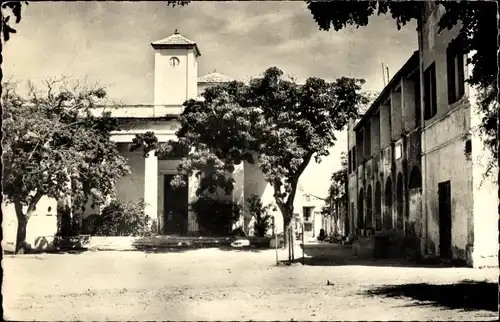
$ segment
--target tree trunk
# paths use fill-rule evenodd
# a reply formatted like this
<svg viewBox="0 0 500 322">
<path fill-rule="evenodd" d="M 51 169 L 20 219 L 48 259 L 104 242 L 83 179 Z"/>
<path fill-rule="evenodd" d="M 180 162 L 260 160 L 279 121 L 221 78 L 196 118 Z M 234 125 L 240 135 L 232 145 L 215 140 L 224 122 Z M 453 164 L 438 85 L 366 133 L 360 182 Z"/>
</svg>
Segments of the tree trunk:
<svg viewBox="0 0 500 322">
<path fill-rule="evenodd" d="M 15 253 L 18 254 L 23 254 L 25 251 L 27 247 L 25 246 L 26 242 L 26 236 L 27 226 L 28 220 L 23 214 L 22 217 L 18 217 L 18 222 L 17 233 L 16 242 Z"/>
<path fill-rule="evenodd" d="M 18 223 L 16 239 L 15 252 L 17 254 L 21 254 L 25 252 L 26 250 L 26 237 L 28 218 L 23 212 L 22 206 L 20 202 L 16 201 L 17 202 L 14 202 L 16 214 L 17 219 Z"/>
<path fill-rule="evenodd" d="M 15 253 L 18 254 L 23 253 L 28 250 L 27 248 L 26 240 L 27 224 L 29 219 L 35 210 L 38 203 L 42 196 L 42 193 L 36 193 L 32 198 L 30 203 L 27 208 L 26 215 L 23 211 L 23 206 L 19 199 L 14 200 L 14 204 L 17 218 L 18 222 L 18 227 L 17 231 L 16 240 Z"/>
<path fill-rule="evenodd" d="M 284 220 L 284 245 L 285 249 L 287 249 L 289 254 L 289 258 L 288 258 L 291 262 L 294 258 L 293 249 L 293 234 L 292 219 L 292 215 L 288 214 L 283 214 Z"/>
</svg>

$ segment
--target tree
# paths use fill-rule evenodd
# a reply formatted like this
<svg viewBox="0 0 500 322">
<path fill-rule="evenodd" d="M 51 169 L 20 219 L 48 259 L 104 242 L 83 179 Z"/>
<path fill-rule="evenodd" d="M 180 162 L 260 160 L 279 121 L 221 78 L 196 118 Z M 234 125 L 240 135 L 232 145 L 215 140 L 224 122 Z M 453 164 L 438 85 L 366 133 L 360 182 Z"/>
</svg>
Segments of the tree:
<svg viewBox="0 0 500 322">
<path fill-rule="evenodd" d="M 498 163 L 495 157 L 497 152 L 498 94 L 497 78 L 498 74 L 497 54 L 498 36 L 496 31 L 498 27 L 496 2 L 484 1 L 434 1 L 444 7 L 445 11 L 438 24 L 440 32 L 446 28 L 450 29 L 460 22 L 462 23 L 458 38 L 463 45 L 463 54 L 474 53 L 466 62 L 475 66 L 467 82 L 478 88 L 479 94 L 478 99 L 479 109 L 484 115 L 479 129 L 485 137 L 485 144 L 492 153 L 489 171 Z M 358 1 L 354 2 L 336 1 L 321 2 L 307 1 L 308 7 L 320 29 L 328 31 L 332 27 L 336 32 L 350 24 L 357 27 L 368 25 L 370 16 L 390 13 L 396 21 L 396 25 L 398 29 L 414 19 L 420 26 L 426 1 Z"/>
<path fill-rule="evenodd" d="M 7 201 L 14 203 L 18 224 L 16 243 L 16 252 L 22 252 L 25 245 L 26 226 L 38 203 L 43 196 L 59 199 L 66 197 L 71 197 L 73 211 L 82 210 L 90 196 L 96 203 L 104 202 L 106 195 L 113 195 L 115 182 L 130 171 L 126 162 L 120 155 L 111 139 L 111 132 L 118 129 L 117 121 L 110 117 L 109 111 L 95 117 L 91 109 L 106 102 L 106 93 L 102 88 L 85 86 L 76 81 L 72 86 L 63 79 L 45 81 L 46 90 L 40 93 L 32 84 L 26 99 L 19 95 L 12 84 L 4 84 L 2 97 L 3 111 L 2 119 L 3 123 L 2 159 L 3 167 L 3 193 Z"/>
<path fill-rule="evenodd" d="M 345 152 L 341 152 L 341 169 L 333 173 L 331 177 L 331 183 L 329 187 L 328 196 L 326 200 L 327 205 L 330 206 L 333 201 L 338 199 L 342 199 L 346 193 L 345 186 L 347 179 L 347 163 L 346 156 Z"/>
<path fill-rule="evenodd" d="M 6 1 L 1 4 L 1 10 L 2 26 L 1 24 L 2 32 L 2 39 L 4 43 L 10 39 L 10 35 L 17 32 L 12 26 L 10 18 L 13 16 L 16 24 L 20 22 L 22 17 L 21 12 L 23 2 L 20 1 Z M 27 6 L 29 2 L 24 2 Z"/>
<path fill-rule="evenodd" d="M 338 205 L 347 203 L 347 182 L 348 184 L 347 158 L 345 152 L 341 152 L 341 169 L 333 173 L 331 177 L 331 183 L 329 187 L 328 196 L 325 202 L 331 213 L 335 208 L 337 208 L 335 212 L 336 216 L 335 219 L 339 221 L 338 214 Z"/>
<path fill-rule="evenodd" d="M 332 82 L 312 77 L 306 80 L 305 84 L 300 85 L 292 80 L 283 78 L 283 72 L 274 66 L 266 70 L 261 78 L 254 79 L 247 85 L 237 81 L 207 89 L 202 95 L 204 100 L 190 100 L 185 103 L 185 109 L 179 118 L 180 128 L 176 133 L 179 145 L 187 147 L 193 151 L 183 158 L 178 168 L 179 175 L 203 175 L 204 179 L 209 179 L 198 193 L 221 186 L 228 194 L 233 190 L 234 180 L 226 174 L 233 172 L 236 165 L 244 161 L 258 165 L 266 180 L 273 187 L 275 201 L 283 216 L 285 232 L 290 225 L 293 215 L 293 204 L 299 178 L 313 157 L 320 163 L 321 158 L 328 155 L 328 149 L 334 145 L 336 140 L 335 132 L 343 129 L 349 119 L 357 115 L 357 106 L 367 100 L 360 93 L 363 80 L 342 77 Z M 145 153 L 156 148 L 160 154 L 172 152 L 172 143 L 159 144 L 151 132 L 136 138 L 136 146 L 145 148 Z M 177 184 L 182 184 L 181 176 L 178 176 Z"/>
</svg>

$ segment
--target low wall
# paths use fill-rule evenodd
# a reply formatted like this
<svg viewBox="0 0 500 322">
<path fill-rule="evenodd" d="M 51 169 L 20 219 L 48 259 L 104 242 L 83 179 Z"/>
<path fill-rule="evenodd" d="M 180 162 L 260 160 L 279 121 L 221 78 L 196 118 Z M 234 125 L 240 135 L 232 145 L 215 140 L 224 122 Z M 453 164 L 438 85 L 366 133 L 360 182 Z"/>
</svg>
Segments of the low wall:
<svg viewBox="0 0 500 322">
<path fill-rule="evenodd" d="M 90 250 L 135 250 L 134 243 L 141 237 L 133 237 L 111 236 L 91 236 L 89 244 L 85 246 Z"/>
<path fill-rule="evenodd" d="M 33 237 L 31 242 L 26 242 L 27 246 L 31 252 L 45 252 L 52 251 L 56 250 L 55 243 L 54 244 L 55 238 L 54 236 L 37 236 Z M 4 253 L 15 253 L 15 241 L 2 240 L 2 246 Z"/>
<path fill-rule="evenodd" d="M 184 237 L 162 236 L 152 236 L 150 237 L 141 237 L 134 240 L 133 245 L 135 248 L 174 247 L 191 247 L 195 248 L 212 247 L 231 247 L 231 243 L 238 239 L 234 237 Z M 250 242 L 250 246 L 256 248 L 269 248 L 271 238 L 267 237 L 245 237 L 241 239 L 248 239 Z"/>
<path fill-rule="evenodd" d="M 350 245 L 343 245 L 332 243 L 308 243 L 304 244 L 300 244 L 300 246 L 304 251 L 304 255 L 309 257 L 318 258 L 345 258 L 351 256 L 351 249 L 352 249 Z"/>
<path fill-rule="evenodd" d="M 92 236 L 89 243 L 85 246 L 90 250 L 132 250 L 152 248 L 168 248 L 181 247 L 194 248 L 217 247 L 231 247 L 231 243 L 237 239 L 233 237 L 222 237 L 218 238 L 212 237 L 187 237 L 165 236 L 131 237 L 111 236 Z M 266 237 L 248 237 L 251 247 L 260 248 L 269 248 L 270 242 L 270 238 Z"/>
<path fill-rule="evenodd" d="M 59 238 L 52 236 L 46 236 L 36 237 L 34 243 L 29 245 L 32 252 L 46 252 L 55 251 L 59 249 L 84 248 L 90 250 L 133 250 L 153 248 L 173 248 L 177 247 L 192 248 L 221 247 L 231 248 L 231 243 L 238 239 L 233 237 L 222 237 L 218 238 L 212 237 L 186 237 L 164 236 L 135 237 L 121 236 L 82 236 L 78 238 L 73 238 L 71 243 L 68 238 Z M 271 237 L 246 237 L 250 242 L 250 247 L 255 248 L 270 248 Z M 2 245 L 5 252 L 14 252 L 14 244 L 3 241 Z M 78 246 L 75 242 L 76 239 L 80 241 Z"/>
</svg>

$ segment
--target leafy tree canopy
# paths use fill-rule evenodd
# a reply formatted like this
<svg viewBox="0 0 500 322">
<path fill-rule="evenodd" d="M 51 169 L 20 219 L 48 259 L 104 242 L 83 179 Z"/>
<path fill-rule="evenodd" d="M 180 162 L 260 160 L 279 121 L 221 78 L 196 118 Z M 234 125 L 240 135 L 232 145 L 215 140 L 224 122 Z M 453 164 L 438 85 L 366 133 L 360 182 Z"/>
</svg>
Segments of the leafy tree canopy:
<svg viewBox="0 0 500 322">
<path fill-rule="evenodd" d="M 224 187 L 227 192 L 231 192 L 235 181 L 226 174 L 233 172 L 236 165 L 244 161 L 258 165 L 267 180 L 273 187 L 275 200 L 285 218 L 285 226 L 293 216 L 293 203 L 299 178 L 313 157 L 319 163 L 321 158 L 328 155 L 328 149 L 335 144 L 336 139 L 335 132 L 343 129 L 349 119 L 357 115 L 357 106 L 367 101 L 360 91 L 364 80 L 342 77 L 332 82 L 313 77 L 306 80 L 302 85 L 283 77 L 283 72 L 275 67 L 266 70 L 261 78 L 254 79 L 248 84 L 235 81 L 207 89 L 202 95 L 203 100 L 190 100 L 186 102 L 184 112 L 179 116 L 180 127 L 176 134 L 178 138 L 178 144 L 189 148 L 191 152 L 183 158 L 178 169 L 181 175 L 203 174 L 204 178 L 212 178 L 206 181 L 207 186 L 200 187 L 198 194 L 210 187 Z M 159 154 L 170 154 L 174 146 L 173 142 L 159 145 L 152 132 L 136 137 L 134 148 L 143 147 L 146 153 L 155 148 Z M 182 184 L 181 176 L 176 184 Z"/>
<path fill-rule="evenodd" d="M 97 117 L 92 112 L 92 107 L 106 103 L 106 92 L 101 88 L 84 86 L 80 83 L 70 84 L 63 79 L 46 81 L 45 91 L 39 91 L 31 83 L 29 93 L 26 98 L 18 94 L 13 84 L 3 84 L 2 106 L 3 138 L 2 142 L 3 180 L 3 193 L 7 200 L 14 203 L 20 227 L 27 222 L 42 196 L 57 198 L 72 196 L 73 211 L 80 211 L 91 195 L 96 202 L 103 202 L 105 197 L 113 193 L 115 182 L 122 176 L 129 173 L 128 165 L 118 152 L 114 143 L 110 139 L 110 132 L 119 129 L 115 119 L 111 118 L 108 111 Z"/>
<path fill-rule="evenodd" d="M 1 24 L 2 31 L 2 37 L 3 41 L 7 41 L 10 39 L 10 35 L 17 32 L 12 26 L 11 17 L 14 17 L 13 20 L 16 23 L 20 23 L 22 16 L 21 11 L 23 2 L 19 1 L 5 1 L 1 5 L 2 26 Z M 24 4 L 28 5 L 28 2 L 25 1 Z"/>
</svg>

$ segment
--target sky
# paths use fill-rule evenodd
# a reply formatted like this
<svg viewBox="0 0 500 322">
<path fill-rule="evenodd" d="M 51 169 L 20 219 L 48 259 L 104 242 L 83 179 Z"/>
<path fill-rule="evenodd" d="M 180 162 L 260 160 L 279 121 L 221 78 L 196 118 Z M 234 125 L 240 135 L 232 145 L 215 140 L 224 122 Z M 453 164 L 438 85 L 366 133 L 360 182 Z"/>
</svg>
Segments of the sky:
<svg viewBox="0 0 500 322">
<path fill-rule="evenodd" d="M 343 76 L 362 78 L 366 80 L 365 90 L 378 91 L 383 88 L 382 63 L 389 66 L 391 76 L 402 66 L 417 48 L 416 24 L 409 24 L 398 31 L 395 22 L 389 16 L 371 17 L 368 27 L 349 27 L 338 32 L 320 31 L 304 1 L 276 1 L 256 2 L 252 1 L 218 2 L 191 2 L 187 7 L 168 7 L 162 2 L 31 2 L 24 8 L 22 20 L 16 27 L 17 31 L 3 48 L 4 62 L 2 66 L 5 77 L 14 79 L 23 85 L 28 79 L 37 82 L 45 79 L 64 75 L 79 78 L 85 77 L 106 87 L 110 98 L 125 104 L 153 104 L 153 50 L 150 43 L 169 36 L 177 29 L 183 35 L 197 43 L 202 54 L 199 58 L 199 77 L 215 71 L 245 81 L 260 74 L 269 67 L 276 66 L 300 81 L 312 76 L 330 80 Z M 318 171 L 322 175 L 307 175 L 311 178 L 329 177 L 331 172 L 341 166 L 335 151 L 335 162 L 323 162 Z M 340 135 L 337 146 L 344 148 L 345 135 Z"/>
</svg>

